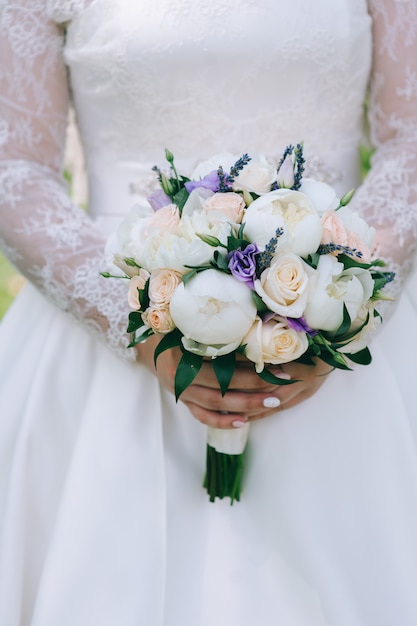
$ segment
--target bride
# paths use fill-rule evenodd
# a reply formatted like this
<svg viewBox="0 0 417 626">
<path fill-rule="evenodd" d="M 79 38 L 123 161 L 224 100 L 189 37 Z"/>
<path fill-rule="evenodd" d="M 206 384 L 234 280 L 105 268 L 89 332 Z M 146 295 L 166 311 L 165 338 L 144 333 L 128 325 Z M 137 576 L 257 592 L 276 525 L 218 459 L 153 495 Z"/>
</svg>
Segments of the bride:
<svg viewBox="0 0 417 626">
<path fill-rule="evenodd" d="M 2 249 L 29 281 L 0 325 L 0 620 L 6 626 L 134 626 L 254 626 L 411 626 L 417 623 L 417 451 L 413 376 L 417 346 L 415 288 L 405 286 L 417 240 L 417 12 L 414 0 L 209 0 L 155 0 L 151 3 L 116 0 L 2 0 L 0 4 L 0 209 Z M 213 154 L 227 150 L 279 156 L 287 144 L 303 140 L 312 175 L 332 183 L 341 194 L 360 183 L 358 147 L 362 140 L 365 101 L 375 153 L 370 173 L 355 195 L 354 205 L 377 229 L 377 251 L 397 273 L 397 304 L 372 345 L 373 365 L 350 372 L 329 372 L 328 366 L 285 365 L 286 374 L 302 381 L 284 388 L 268 386 L 242 365 L 223 399 L 208 363 L 177 405 L 171 392 L 178 353 L 165 352 L 154 371 L 152 340 L 127 351 L 125 285 L 102 279 L 105 240 L 133 204 L 143 201 L 153 187 L 152 165 L 161 163 L 165 145 L 174 153 L 182 172 Z M 205 425 L 232 428 L 253 420 L 242 501 L 231 507 L 226 501 L 209 502 L 200 482 L 205 468 Z M 61 173 L 68 104 L 73 100 L 86 156 L 89 185 L 88 213 L 70 202 Z"/>
</svg>

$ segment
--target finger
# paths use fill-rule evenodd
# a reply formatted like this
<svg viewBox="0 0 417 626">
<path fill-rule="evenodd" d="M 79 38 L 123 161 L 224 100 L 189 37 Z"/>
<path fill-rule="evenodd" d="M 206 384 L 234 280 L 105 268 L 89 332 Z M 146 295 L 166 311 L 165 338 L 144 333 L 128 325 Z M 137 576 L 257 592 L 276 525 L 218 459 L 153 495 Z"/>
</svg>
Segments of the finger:
<svg viewBox="0 0 417 626">
<path fill-rule="evenodd" d="M 202 423 L 213 428 L 228 429 L 238 428 L 246 424 L 248 420 L 246 416 L 242 414 L 236 413 L 218 412 L 210 410 L 198 404 L 188 401 L 184 402 L 194 417 Z"/>
<path fill-rule="evenodd" d="M 282 389 L 275 387 L 273 392 L 260 392 L 228 391 L 223 397 L 219 390 L 215 390 L 197 385 L 192 385 L 184 391 L 181 397 L 183 401 L 197 404 L 210 411 L 219 412 L 237 413 L 250 416 L 268 409 L 277 408 L 281 402 L 279 395 Z"/>
</svg>

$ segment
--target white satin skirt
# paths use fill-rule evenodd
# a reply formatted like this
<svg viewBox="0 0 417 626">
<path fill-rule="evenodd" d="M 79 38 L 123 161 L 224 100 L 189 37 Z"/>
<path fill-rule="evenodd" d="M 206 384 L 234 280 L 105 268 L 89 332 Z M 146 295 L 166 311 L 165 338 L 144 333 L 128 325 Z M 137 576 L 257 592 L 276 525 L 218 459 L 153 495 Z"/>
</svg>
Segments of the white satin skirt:
<svg viewBox="0 0 417 626">
<path fill-rule="evenodd" d="M 205 462 L 206 431 L 179 402 L 160 388 L 155 376 L 142 367 L 120 360 L 68 316 L 51 306 L 32 286 L 25 287 L 0 326 L 0 622 L 1 626 L 255 626 L 415 626 L 417 622 L 417 411 L 416 407 L 417 307 L 411 296 L 405 295 L 372 347 L 373 365 L 350 372 L 334 372 L 318 393 L 303 404 L 251 426 L 242 501 L 231 506 L 226 500 L 210 503 L 202 485 Z M 410 294 L 417 294 L 417 278 L 409 287 Z"/>
</svg>

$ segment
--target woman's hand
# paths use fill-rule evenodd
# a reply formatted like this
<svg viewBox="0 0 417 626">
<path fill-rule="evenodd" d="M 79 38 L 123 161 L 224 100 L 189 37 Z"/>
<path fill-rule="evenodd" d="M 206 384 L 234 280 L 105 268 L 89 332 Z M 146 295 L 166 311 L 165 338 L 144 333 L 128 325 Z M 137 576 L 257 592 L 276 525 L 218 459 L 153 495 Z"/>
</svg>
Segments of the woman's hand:
<svg viewBox="0 0 417 626">
<path fill-rule="evenodd" d="M 180 400 L 185 403 L 194 417 L 208 426 L 219 428 L 237 428 L 245 423 L 266 417 L 280 410 L 294 406 L 314 394 L 324 381 L 331 370 L 329 366 L 320 361 L 314 367 L 293 363 L 285 364 L 282 368 L 276 366 L 271 369 L 276 376 L 301 381 L 290 385 L 276 385 L 265 382 L 254 372 L 253 364 L 243 359 L 238 361 L 229 389 L 225 396 L 221 395 L 218 382 L 210 362 L 204 362 L 199 373 L 193 382 L 182 394 Z M 138 359 L 150 369 L 170 392 L 174 393 L 174 382 L 176 369 L 181 356 L 180 348 L 165 351 L 158 357 L 156 371 L 153 360 L 154 350 L 161 338 L 152 335 L 147 341 L 136 346 Z"/>
</svg>

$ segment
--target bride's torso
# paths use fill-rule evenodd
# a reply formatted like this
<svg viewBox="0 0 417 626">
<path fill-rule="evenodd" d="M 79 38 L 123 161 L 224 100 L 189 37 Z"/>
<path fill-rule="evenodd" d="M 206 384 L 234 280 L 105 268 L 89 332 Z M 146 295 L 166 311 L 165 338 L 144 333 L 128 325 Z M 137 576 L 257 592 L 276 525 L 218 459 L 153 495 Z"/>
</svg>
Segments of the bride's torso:
<svg viewBox="0 0 417 626">
<path fill-rule="evenodd" d="M 142 190 L 145 194 L 152 179 L 151 165 L 162 164 L 165 146 L 174 153 L 179 164 L 187 167 L 204 158 L 226 150 L 239 154 L 246 152 L 279 155 L 287 143 L 304 141 L 306 155 L 316 164 L 317 174 L 339 184 L 344 191 L 357 182 L 358 170 L 357 148 L 362 130 L 362 110 L 371 59 L 371 32 L 366 0 L 229 0 L 155 0 L 151 2 L 124 0 L 77 0 L 67 28 L 65 57 L 70 69 L 70 80 L 89 170 L 90 206 L 93 214 L 126 212 L 135 199 L 132 190 Z"/>
</svg>

